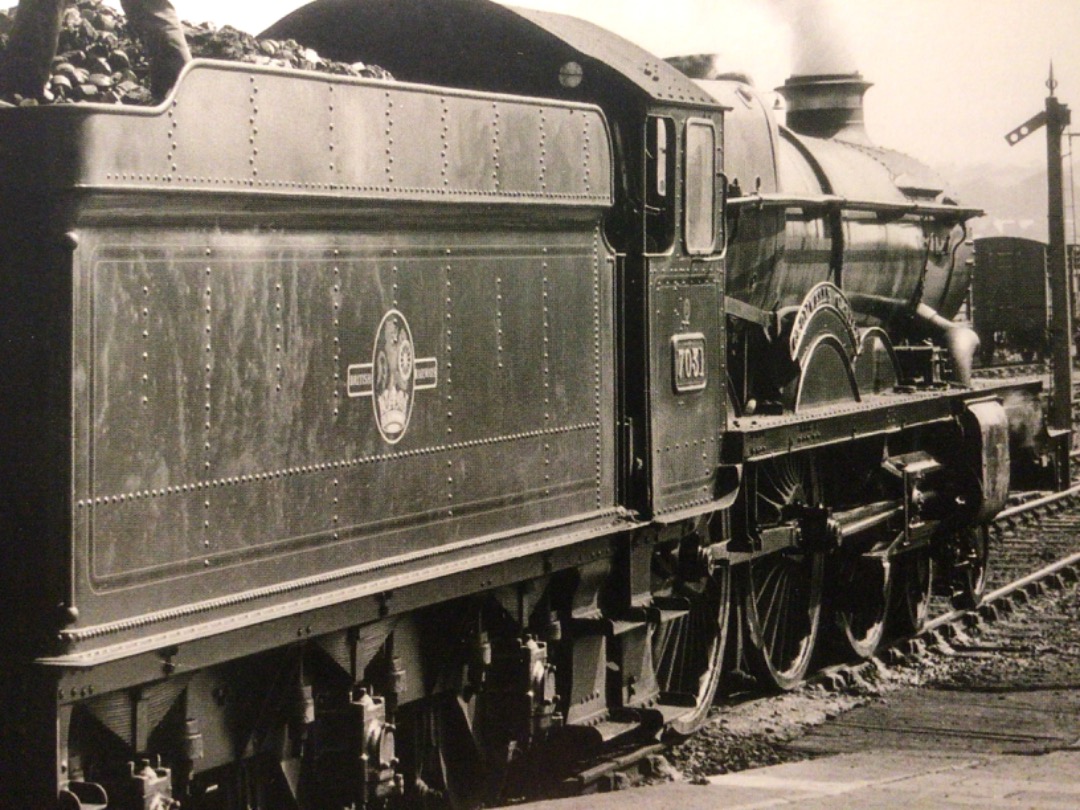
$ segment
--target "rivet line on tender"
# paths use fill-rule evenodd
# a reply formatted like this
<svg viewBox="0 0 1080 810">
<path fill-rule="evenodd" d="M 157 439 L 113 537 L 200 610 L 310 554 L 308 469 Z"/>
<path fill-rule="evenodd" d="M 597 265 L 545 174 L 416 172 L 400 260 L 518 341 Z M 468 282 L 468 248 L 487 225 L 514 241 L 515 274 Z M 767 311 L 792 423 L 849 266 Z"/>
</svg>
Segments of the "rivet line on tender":
<svg viewBox="0 0 1080 810">
<path fill-rule="evenodd" d="M 503 328 L 503 306 L 502 283 L 501 276 L 497 276 L 495 280 L 496 296 L 496 305 L 495 309 L 496 319 L 496 334 L 497 366 L 500 370 L 504 368 L 503 354 L 504 350 L 504 346 L 503 339 L 504 335 Z"/>
<path fill-rule="evenodd" d="M 105 174 L 105 180 L 151 183 L 172 183 L 176 190 L 178 185 L 197 187 L 210 185 L 234 188 L 283 189 L 331 192 L 328 196 L 339 197 L 349 193 L 363 193 L 392 195 L 439 196 L 472 197 L 504 200 L 518 198 L 535 204 L 553 200 L 569 202 L 591 202 L 601 206 L 609 202 L 606 195 L 589 193 L 505 191 L 500 190 L 496 170 L 495 189 L 469 189 L 442 187 L 419 187 L 370 184 L 319 183 L 251 178 L 211 177 L 207 178 L 163 175 Z"/>
<path fill-rule="evenodd" d="M 150 367 L 149 358 L 149 315 L 150 289 L 147 284 L 142 287 L 143 298 L 140 316 L 142 327 L 142 335 L 145 341 L 144 349 L 141 354 L 142 364 L 142 372 L 140 377 L 141 403 L 144 407 L 148 406 L 150 385 L 149 371 Z"/>
<path fill-rule="evenodd" d="M 205 321 L 204 325 L 206 358 L 204 384 L 204 403 L 205 419 L 204 423 L 203 468 L 208 474 L 211 467 L 211 447 L 212 401 L 211 395 L 212 387 L 213 359 L 212 322 L 213 315 L 212 292 L 213 268 L 209 262 L 212 257 L 212 249 L 206 248 L 205 253 L 207 260 L 205 268 L 204 311 Z M 204 511 L 202 524 L 203 534 L 203 548 L 210 549 L 210 514 L 211 502 L 207 497 L 204 501 Z M 203 562 L 209 566 L 208 559 Z"/>
<path fill-rule="evenodd" d="M 332 413 L 336 420 L 341 410 L 339 405 L 341 394 L 340 383 L 341 379 L 340 348 L 340 312 L 342 299 L 341 292 L 341 275 L 340 266 L 337 262 L 340 256 L 340 251 L 334 248 L 333 257 L 335 262 L 332 269 L 333 275 L 332 300 L 333 314 L 333 354 L 334 384 Z"/>
<path fill-rule="evenodd" d="M 550 361 L 549 346 L 550 324 L 548 298 L 549 300 L 549 279 L 548 274 L 549 264 L 546 258 L 541 261 L 542 273 L 543 324 L 543 358 L 542 363 L 544 398 L 543 397 L 545 423 L 551 421 L 551 409 L 550 396 L 551 392 L 550 379 Z M 550 464 L 550 446 L 545 443 L 544 448 L 544 496 L 550 495 L 550 484 L 551 476 L 549 468 Z M 546 257 L 548 253 L 547 247 L 543 247 L 542 254 Z"/>
<path fill-rule="evenodd" d="M 601 394 L 603 377 L 601 344 L 600 267 L 601 262 L 599 245 L 600 233 L 599 226 L 593 228 L 592 249 L 593 289 L 594 374 L 594 419 L 597 426 L 594 445 L 595 455 L 596 504 L 598 508 L 602 505 L 603 456 L 602 439 L 602 407 Z"/>
<path fill-rule="evenodd" d="M 340 517 L 338 512 L 340 493 L 339 491 L 340 481 L 338 477 L 334 477 L 332 481 L 332 523 L 336 531 L 338 526 Z M 339 536 L 335 530 L 333 539 L 337 540 Z"/>
<path fill-rule="evenodd" d="M 546 192 L 547 188 L 546 175 L 546 132 L 545 128 L 546 122 L 545 112 L 543 107 L 538 109 L 540 126 L 539 127 L 540 148 L 539 161 L 539 182 L 542 193 Z"/>
<path fill-rule="evenodd" d="M 495 191 L 498 194 L 500 190 L 500 139 L 501 136 L 499 127 L 500 123 L 499 107 L 497 102 L 492 102 L 493 118 L 493 136 L 492 140 L 493 150 L 493 171 L 492 175 Z"/>
<path fill-rule="evenodd" d="M 394 181 L 393 172 L 393 154 L 392 150 L 393 146 L 393 100 L 391 92 L 386 92 L 385 97 L 387 105 L 385 112 L 385 128 L 384 133 L 387 140 L 386 152 L 387 164 L 385 167 L 385 173 L 389 184 L 393 185 Z"/>
<path fill-rule="evenodd" d="M 590 422 L 546 429 L 540 429 L 494 437 L 449 443 L 440 446 L 388 453 L 289 468 L 279 470 L 228 477 L 172 486 L 97 497 L 79 500 L 75 506 L 82 508 L 200 492 L 207 490 L 332 471 L 352 469 L 372 464 L 380 464 L 408 458 L 413 458 L 551 436 L 579 432 L 593 431 L 601 427 L 598 423 Z"/>
<path fill-rule="evenodd" d="M 335 120 L 335 111 L 334 86 L 331 82 L 327 84 L 329 97 L 328 104 L 328 114 L 329 118 L 327 136 L 329 157 L 328 162 L 328 168 L 332 176 L 336 169 L 336 165 L 334 157 L 336 131 Z"/>
<path fill-rule="evenodd" d="M 177 140 L 177 122 L 175 116 L 175 100 L 173 106 L 168 110 L 167 115 L 169 122 L 169 126 L 166 135 L 169 142 L 168 147 L 168 153 L 166 159 L 167 165 L 170 165 L 170 170 L 173 176 L 177 171 L 176 158 Z"/>
<path fill-rule="evenodd" d="M 453 435 L 453 399 L 452 395 L 453 387 L 452 355 L 453 351 L 452 286 L 452 264 L 448 263 L 445 266 L 445 284 L 446 290 L 445 307 L 445 330 L 446 384 L 446 417 L 447 423 L 446 434 Z M 448 248 L 445 252 L 449 256 L 452 251 Z"/>
<path fill-rule="evenodd" d="M 442 180 L 444 188 L 438 191 L 445 192 L 450 183 L 449 171 L 450 167 L 449 160 L 449 118 L 450 110 L 445 96 L 440 96 L 441 116 L 441 136 Z"/>
<path fill-rule="evenodd" d="M 588 117 L 583 117 L 584 148 L 583 151 L 584 189 L 587 195 L 591 190 L 591 154 L 590 150 L 591 138 L 591 131 L 590 122 Z"/>
<path fill-rule="evenodd" d="M 249 139 L 251 146 L 251 154 L 249 158 L 249 163 L 251 167 L 251 174 L 253 179 L 248 181 L 252 185 L 259 172 L 257 163 L 258 149 L 256 138 L 258 133 L 257 118 L 259 112 L 258 101 L 258 88 L 255 75 L 250 75 L 251 93 L 249 97 L 249 102 L 251 105 L 251 115 L 249 119 L 251 126 L 251 133 Z"/>
</svg>

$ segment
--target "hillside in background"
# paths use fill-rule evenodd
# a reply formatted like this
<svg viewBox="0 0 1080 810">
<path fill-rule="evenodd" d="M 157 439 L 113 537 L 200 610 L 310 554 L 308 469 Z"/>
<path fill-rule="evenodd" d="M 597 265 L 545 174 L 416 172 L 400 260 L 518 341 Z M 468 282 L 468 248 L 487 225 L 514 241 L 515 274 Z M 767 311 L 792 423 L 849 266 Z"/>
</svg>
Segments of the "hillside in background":
<svg viewBox="0 0 1080 810">
<path fill-rule="evenodd" d="M 939 167 L 940 173 L 946 178 L 962 204 L 982 208 L 988 214 L 974 222 L 975 236 L 1017 236 L 1047 241 L 1047 183 L 1045 171 L 985 165 L 962 167 L 955 166 Z M 1067 191 L 1065 200 L 1066 242 L 1075 242 L 1073 220 L 1073 201 Z M 1066 183 L 1071 179 L 1066 166 Z"/>
</svg>

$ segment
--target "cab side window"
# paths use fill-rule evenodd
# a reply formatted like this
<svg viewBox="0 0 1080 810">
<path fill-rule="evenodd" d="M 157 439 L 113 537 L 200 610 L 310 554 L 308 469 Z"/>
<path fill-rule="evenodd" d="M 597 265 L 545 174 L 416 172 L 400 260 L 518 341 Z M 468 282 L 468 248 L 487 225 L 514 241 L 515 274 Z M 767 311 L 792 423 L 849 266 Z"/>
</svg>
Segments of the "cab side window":
<svg viewBox="0 0 1080 810">
<path fill-rule="evenodd" d="M 675 232 L 676 138 L 674 120 L 665 117 L 651 116 L 647 119 L 646 143 L 645 233 L 647 253 L 660 253 L 668 251 L 672 246 Z"/>
<path fill-rule="evenodd" d="M 712 122 L 704 120 L 689 120 L 686 127 L 685 196 L 685 238 L 687 254 L 698 255 L 713 253 L 717 240 L 716 132 Z"/>
</svg>

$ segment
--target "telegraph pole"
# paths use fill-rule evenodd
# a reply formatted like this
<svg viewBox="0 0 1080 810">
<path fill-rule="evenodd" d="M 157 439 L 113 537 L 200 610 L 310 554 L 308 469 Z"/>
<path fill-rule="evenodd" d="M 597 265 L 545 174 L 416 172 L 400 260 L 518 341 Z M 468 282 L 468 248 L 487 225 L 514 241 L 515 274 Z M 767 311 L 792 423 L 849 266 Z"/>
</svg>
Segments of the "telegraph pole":
<svg viewBox="0 0 1080 810">
<path fill-rule="evenodd" d="M 1052 388 L 1049 406 L 1048 425 L 1056 455 L 1058 489 L 1065 489 L 1070 483 L 1069 459 L 1071 442 L 1073 378 L 1072 371 L 1072 314 L 1071 291 L 1066 258 L 1062 156 L 1062 137 L 1071 120 L 1069 107 L 1059 102 L 1055 95 L 1056 86 L 1051 63 L 1045 110 L 1005 136 L 1010 145 L 1014 145 L 1042 126 L 1046 126 L 1048 183 L 1048 237 L 1047 268 L 1051 296 L 1052 318 L 1050 328 L 1052 368 Z"/>
</svg>

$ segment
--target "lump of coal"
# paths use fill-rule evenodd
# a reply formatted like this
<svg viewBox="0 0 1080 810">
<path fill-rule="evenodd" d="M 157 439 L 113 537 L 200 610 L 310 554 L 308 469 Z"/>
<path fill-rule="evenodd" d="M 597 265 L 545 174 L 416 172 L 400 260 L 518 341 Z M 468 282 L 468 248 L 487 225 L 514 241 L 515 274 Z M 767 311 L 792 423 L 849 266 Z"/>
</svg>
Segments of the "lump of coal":
<svg viewBox="0 0 1080 810">
<path fill-rule="evenodd" d="M 149 58 L 142 44 L 133 35 L 123 14 L 97 0 L 78 0 L 65 11 L 56 55 L 52 62 L 51 75 L 39 99 L 7 99 L 22 104 L 86 101 L 148 105 L 154 103 L 149 88 Z M 186 38 L 193 57 L 218 59 L 302 70 L 311 70 L 340 75 L 389 80 L 394 79 L 386 70 L 374 65 L 340 63 L 324 59 L 318 53 L 292 40 L 259 39 L 229 26 L 217 27 L 209 23 L 195 25 L 184 22 Z M 0 54 L 5 49 L 15 12 L 14 8 L 0 12 Z"/>
</svg>

